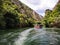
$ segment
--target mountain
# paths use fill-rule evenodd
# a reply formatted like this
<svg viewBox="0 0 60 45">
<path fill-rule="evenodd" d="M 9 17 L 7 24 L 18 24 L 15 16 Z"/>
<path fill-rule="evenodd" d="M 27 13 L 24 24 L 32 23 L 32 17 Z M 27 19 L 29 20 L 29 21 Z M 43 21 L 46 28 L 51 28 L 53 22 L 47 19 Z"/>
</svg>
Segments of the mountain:
<svg viewBox="0 0 60 45">
<path fill-rule="evenodd" d="M 11 0 L 11 2 L 12 2 L 18 6 L 19 8 L 18 9 L 22 15 L 23 14 L 24 14 L 29 16 L 29 14 L 31 18 L 32 16 L 35 20 L 39 21 L 37 20 L 41 20 L 42 16 L 40 15 L 30 8 L 18 0 Z"/>
<path fill-rule="evenodd" d="M 55 27 L 60 28 L 60 0 L 59 0 L 53 9 L 53 10 L 48 9 L 44 12 L 46 12 L 45 15 L 44 19 L 43 20 L 45 26 L 48 27 Z"/>
<path fill-rule="evenodd" d="M 29 27 L 33 26 L 33 25 L 36 21 L 40 21 L 42 18 L 42 16 L 38 14 L 33 10 L 24 4 L 22 3 L 18 0 L 0 0 L 0 29 L 4 29 L 7 28 L 5 29 L 10 28 L 18 28 L 25 27 Z"/>
<path fill-rule="evenodd" d="M 53 15 L 55 22 L 54 20 L 53 26 L 60 28 L 60 0 L 58 0 L 57 4 L 55 6 L 51 15 Z"/>
</svg>

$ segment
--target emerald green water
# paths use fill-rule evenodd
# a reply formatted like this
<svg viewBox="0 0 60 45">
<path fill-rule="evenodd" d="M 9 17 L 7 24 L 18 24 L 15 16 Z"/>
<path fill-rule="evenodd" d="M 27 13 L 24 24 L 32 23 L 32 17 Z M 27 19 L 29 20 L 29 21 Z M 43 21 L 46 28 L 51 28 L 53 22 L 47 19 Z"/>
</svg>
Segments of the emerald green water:
<svg viewBox="0 0 60 45">
<path fill-rule="evenodd" d="M 38 29 L 31 28 L 29 29 L 25 30 L 27 29 L 22 29 L 8 30 L 0 30 L 0 45 L 60 45 L 60 29 L 56 28 L 54 28 L 56 29 L 52 28 Z"/>
</svg>

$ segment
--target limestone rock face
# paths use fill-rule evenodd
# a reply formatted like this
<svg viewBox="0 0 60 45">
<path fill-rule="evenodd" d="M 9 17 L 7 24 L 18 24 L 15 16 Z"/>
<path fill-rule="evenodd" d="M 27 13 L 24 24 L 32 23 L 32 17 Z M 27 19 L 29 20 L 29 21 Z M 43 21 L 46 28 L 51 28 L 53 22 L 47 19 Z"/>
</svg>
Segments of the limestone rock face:
<svg viewBox="0 0 60 45">
<path fill-rule="evenodd" d="M 35 12 L 35 11 L 30 8 L 18 0 L 11 0 L 11 2 L 12 2 L 18 6 L 19 8 L 18 9 L 21 14 L 25 14 L 26 15 L 33 18 L 38 21 L 39 19 L 40 21 L 43 17 Z"/>
</svg>

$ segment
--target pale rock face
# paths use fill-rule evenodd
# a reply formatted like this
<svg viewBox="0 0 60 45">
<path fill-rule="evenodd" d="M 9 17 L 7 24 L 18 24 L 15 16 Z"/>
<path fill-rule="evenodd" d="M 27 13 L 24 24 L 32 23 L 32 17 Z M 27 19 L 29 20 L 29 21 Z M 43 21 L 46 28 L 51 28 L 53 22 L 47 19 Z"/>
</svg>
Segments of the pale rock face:
<svg viewBox="0 0 60 45">
<path fill-rule="evenodd" d="M 29 15 L 29 16 L 34 18 L 36 21 L 37 19 L 37 21 L 42 19 L 43 17 L 35 12 L 35 11 L 30 8 L 24 4 L 22 3 L 18 0 L 10 0 L 19 7 L 18 10 L 19 10 L 21 14 Z M 26 10 L 27 10 L 27 11 L 26 12 Z M 30 12 L 29 13 L 29 11 L 30 11 Z"/>
<path fill-rule="evenodd" d="M 58 1 L 60 4 L 60 0 Z"/>
</svg>

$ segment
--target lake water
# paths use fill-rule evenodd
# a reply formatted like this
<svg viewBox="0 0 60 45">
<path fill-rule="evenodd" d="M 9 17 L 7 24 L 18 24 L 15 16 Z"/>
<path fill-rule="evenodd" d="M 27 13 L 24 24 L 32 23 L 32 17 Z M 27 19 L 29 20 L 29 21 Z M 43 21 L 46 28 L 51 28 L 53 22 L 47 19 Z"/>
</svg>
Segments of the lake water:
<svg viewBox="0 0 60 45">
<path fill-rule="evenodd" d="M 4 30 L 1 31 L 0 29 L 0 45 L 60 45 L 60 29 L 56 28 L 51 28 L 37 29 L 31 28 L 26 30 L 25 30 L 21 32 L 19 31 L 21 30 L 8 31 L 7 29 L 6 31 Z"/>
</svg>

